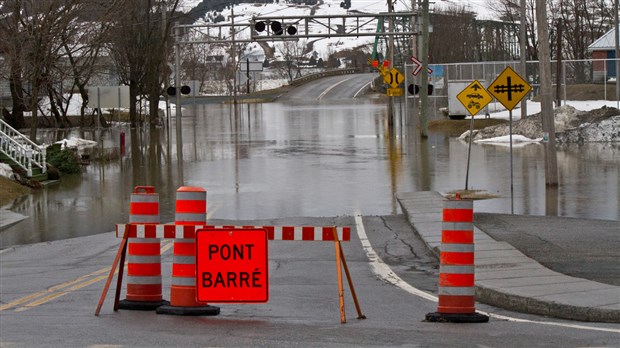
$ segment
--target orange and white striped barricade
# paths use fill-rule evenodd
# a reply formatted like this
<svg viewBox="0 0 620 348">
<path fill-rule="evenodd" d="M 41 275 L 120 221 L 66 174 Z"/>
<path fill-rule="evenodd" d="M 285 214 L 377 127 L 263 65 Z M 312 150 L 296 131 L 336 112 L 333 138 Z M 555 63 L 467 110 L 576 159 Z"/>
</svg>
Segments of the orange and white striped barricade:
<svg viewBox="0 0 620 348">
<path fill-rule="evenodd" d="M 475 282 L 473 212 L 473 200 L 461 200 L 458 193 L 456 199 L 444 201 L 442 232 L 442 241 L 440 251 L 440 265 L 438 307 L 437 312 L 426 314 L 426 320 L 436 322 L 463 322 L 472 323 L 488 321 L 489 317 L 475 312 Z"/>
<path fill-rule="evenodd" d="M 159 314 L 188 315 L 194 316 L 203 315 L 216 315 L 220 314 L 220 308 L 196 301 L 196 241 L 194 235 L 189 238 L 175 238 L 173 248 L 172 278 L 169 304 L 158 307 L 155 313 Z M 207 193 L 204 188 L 184 186 L 177 190 L 176 197 L 175 225 L 192 226 L 206 225 L 207 212 Z"/>
<path fill-rule="evenodd" d="M 340 241 L 351 241 L 351 227 L 318 226 L 244 226 L 226 225 L 222 226 L 208 225 L 158 224 L 134 225 L 130 224 L 117 224 L 116 229 L 117 237 L 132 238 L 138 237 L 175 239 L 175 251 L 173 257 L 173 275 L 170 305 L 160 306 L 156 312 L 165 311 L 163 314 L 194 315 L 216 315 L 206 307 L 216 308 L 191 299 L 198 290 L 198 284 L 187 279 L 191 274 L 196 275 L 195 263 L 191 264 L 193 268 L 183 266 L 195 260 L 195 250 L 192 257 L 184 256 L 176 247 L 176 240 L 195 240 L 197 231 L 204 229 L 263 229 L 267 231 L 267 240 L 272 241 L 316 241 L 333 242 L 336 248 L 336 261 L 338 281 L 340 312 L 341 323 L 346 323 L 344 304 L 344 290 L 342 268 L 344 270 L 357 312 L 357 319 L 366 319 L 358 302 L 353 283 Z M 189 247 L 183 246 L 183 250 L 189 254 Z M 179 214 L 179 219 L 184 218 Z"/>
<path fill-rule="evenodd" d="M 128 240 L 127 289 L 126 299 L 119 302 L 119 309 L 140 310 L 154 310 L 158 307 L 167 303 L 162 296 L 161 254 L 160 249 L 160 238 L 133 238 Z M 134 224 L 151 224 L 160 222 L 159 203 L 159 195 L 155 192 L 155 188 L 151 186 L 136 186 L 130 198 L 130 206 L 129 223 Z"/>
</svg>

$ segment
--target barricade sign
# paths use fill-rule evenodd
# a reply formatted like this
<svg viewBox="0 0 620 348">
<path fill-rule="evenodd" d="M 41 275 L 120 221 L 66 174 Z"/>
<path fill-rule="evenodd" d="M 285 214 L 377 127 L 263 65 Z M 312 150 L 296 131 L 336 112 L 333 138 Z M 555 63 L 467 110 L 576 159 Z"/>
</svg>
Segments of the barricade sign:
<svg viewBox="0 0 620 348">
<path fill-rule="evenodd" d="M 119 309 L 125 261 L 129 239 L 143 239 L 147 238 L 174 239 L 174 247 L 170 304 L 157 307 L 156 314 L 195 315 L 216 315 L 220 313 L 220 308 L 207 305 L 207 302 L 228 303 L 265 303 L 269 300 L 268 241 L 321 241 L 334 243 L 335 249 L 340 317 L 341 324 L 346 322 L 343 276 L 343 269 L 358 314 L 357 319 L 366 319 L 361 310 L 340 241 L 351 241 L 351 228 L 331 226 L 223 226 L 203 225 L 206 221 L 206 191 L 199 187 L 182 187 L 177 190 L 175 224 L 143 223 L 116 224 L 117 237 L 122 238 L 97 306 L 95 316 L 99 315 L 114 276 L 118 268 L 117 283 L 114 301 L 114 312 Z M 158 267 L 162 260 L 158 257 Z"/>
<path fill-rule="evenodd" d="M 245 229 L 225 228 L 220 229 L 209 228 L 196 230 L 197 301 L 202 302 L 249 303 L 264 303 L 268 301 L 268 237 L 266 229 L 250 228 Z"/>
</svg>

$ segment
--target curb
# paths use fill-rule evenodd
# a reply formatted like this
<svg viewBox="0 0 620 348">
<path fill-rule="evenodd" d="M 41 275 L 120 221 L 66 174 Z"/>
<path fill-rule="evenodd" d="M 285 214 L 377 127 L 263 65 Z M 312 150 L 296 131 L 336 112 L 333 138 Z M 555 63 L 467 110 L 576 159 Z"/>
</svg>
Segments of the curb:
<svg viewBox="0 0 620 348">
<path fill-rule="evenodd" d="M 508 243 L 496 241 L 478 228 L 474 228 L 476 248 L 476 270 L 475 293 L 477 301 L 498 307 L 525 313 L 581 321 L 620 323 L 620 287 L 572 277 L 552 271 L 525 255 Z M 443 196 L 434 191 L 397 193 L 396 197 L 404 214 L 417 235 L 421 238 L 430 250 L 438 256 L 441 243 Z"/>
</svg>

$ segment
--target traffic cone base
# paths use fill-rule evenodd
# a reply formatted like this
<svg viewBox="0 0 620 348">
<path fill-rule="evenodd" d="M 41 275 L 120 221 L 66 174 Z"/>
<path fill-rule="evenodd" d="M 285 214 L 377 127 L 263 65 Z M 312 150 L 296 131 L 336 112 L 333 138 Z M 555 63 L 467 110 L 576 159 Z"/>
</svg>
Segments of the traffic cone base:
<svg viewBox="0 0 620 348">
<path fill-rule="evenodd" d="M 489 321 L 489 317 L 485 315 L 478 313 L 469 313 L 467 314 L 463 313 L 459 314 L 451 313 L 441 313 L 435 312 L 426 314 L 426 321 L 435 322 L 441 322 L 464 323 L 483 323 Z"/>
<path fill-rule="evenodd" d="M 165 305 L 157 308 L 155 312 L 158 314 L 177 315 L 190 316 L 212 316 L 219 315 L 220 311 L 219 307 L 209 305 L 198 307 L 184 307 Z"/>
<path fill-rule="evenodd" d="M 155 301 L 150 302 L 148 301 L 139 301 L 123 300 L 119 302 L 119 309 L 134 310 L 140 310 L 149 311 L 156 310 L 158 307 L 169 304 L 169 302 L 165 300 Z"/>
</svg>

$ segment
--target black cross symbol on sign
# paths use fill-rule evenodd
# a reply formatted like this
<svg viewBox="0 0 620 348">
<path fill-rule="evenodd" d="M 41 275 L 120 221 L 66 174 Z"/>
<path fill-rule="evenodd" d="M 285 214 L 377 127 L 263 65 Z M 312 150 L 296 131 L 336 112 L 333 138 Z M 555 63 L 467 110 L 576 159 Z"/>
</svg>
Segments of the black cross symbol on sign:
<svg viewBox="0 0 620 348">
<path fill-rule="evenodd" d="M 507 78 L 507 84 L 505 85 L 499 85 L 495 86 L 495 93 L 508 93 L 508 100 L 511 101 L 512 99 L 512 93 L 515 92 L 524 92 L 524 87 L 526 87 L 522 84 L 512 85 L 511 82 L 511 78 L 509 75 Z"/>
</svg>

